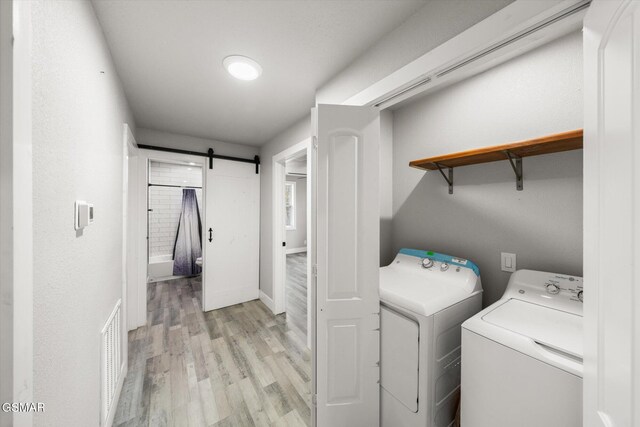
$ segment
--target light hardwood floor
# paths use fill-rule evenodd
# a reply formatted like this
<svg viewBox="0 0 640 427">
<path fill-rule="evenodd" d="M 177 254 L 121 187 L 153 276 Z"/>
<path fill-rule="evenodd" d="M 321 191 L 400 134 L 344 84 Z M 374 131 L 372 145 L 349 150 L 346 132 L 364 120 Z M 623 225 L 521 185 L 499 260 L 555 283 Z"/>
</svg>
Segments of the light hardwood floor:
<svg viewBox="0 0 640 427">
<path fill-rule="evenodd" d="M 201 285 L 199 279 L 179 279 L 148 284 L 148 325 L 129 333 L 129 368 L 116 413 L 114 426 L 304 426 L 310 424 L 310 392 L 311 378 L 310 355 L 305 342 L 300 336 L 298 327 L 292 326 L 284 315 L 274 316 L 266 306 L 258 300 L 205 313 L 201 311 Z"/>
<path fill-rule="evenodd" d="M 307 325 L 307 253 L 297 253 L 295 254 L 290 254 L 286 256 L 286 314 L 288 323 L 299 330 L 302 339 L 306 341 Z"/>
</svg>

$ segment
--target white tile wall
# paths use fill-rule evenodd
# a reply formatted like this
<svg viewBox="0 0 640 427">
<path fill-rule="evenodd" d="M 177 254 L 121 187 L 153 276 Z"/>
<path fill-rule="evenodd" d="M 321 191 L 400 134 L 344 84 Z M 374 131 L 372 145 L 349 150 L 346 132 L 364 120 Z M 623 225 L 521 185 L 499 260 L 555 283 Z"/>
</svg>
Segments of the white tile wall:
<svg viewBox="0 0 640 427">
<path fill-rule="evenodd" d="M 149 207 L 153 210 L 149 214 L 150 257 L 172 255 L 182 204 L 182 188 L 150 186 L 149 191 Z M 151 161 L 150 166 L 150 176 L 149 182 L 153 184 L 161 184 L 202 187 L 202 171 L 200 167 Z M 202 220 L 202 189 L 196 189 L 196 196 Z"/>
</svg>

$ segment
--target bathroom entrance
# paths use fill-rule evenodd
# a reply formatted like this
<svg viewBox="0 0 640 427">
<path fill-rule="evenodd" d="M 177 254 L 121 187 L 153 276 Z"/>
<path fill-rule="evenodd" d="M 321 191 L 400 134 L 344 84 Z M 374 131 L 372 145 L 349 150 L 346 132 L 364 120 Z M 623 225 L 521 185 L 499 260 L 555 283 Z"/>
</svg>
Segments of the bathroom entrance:
<svg viewBox="0 0 640 427">
<path fill-rule="evenodd" d="M 139 145 L 138 184 L 140 225 L 137 235 L 141 243 L 137 261 L 142 275 L 135 310 L 140 320 L 136 326 L 142 326 L 148 315 L 147 294 L 154 288 L 150 284 L 167 283 L 175 280 L 190 284 L 200 309 L 205 312 L 256 299 L 259 295 L 258 276 L 259 240 L 259 197 L 260 183 L 259 160 L 187 152 L 146 145 Z"/>
<path fill-rule="evenodd" d="M 202 270 L 202 248 L 203 244 L 202 231 L 203 206 L 202 185 L 203 179 L 202 168 L 191 162 L 184 163 L 150 160 L 149 165 L 147 198 L 148 196 L 148 263 L 147 274 L 149 283 L 184 277 L 200 277 Z"/>
</svg>

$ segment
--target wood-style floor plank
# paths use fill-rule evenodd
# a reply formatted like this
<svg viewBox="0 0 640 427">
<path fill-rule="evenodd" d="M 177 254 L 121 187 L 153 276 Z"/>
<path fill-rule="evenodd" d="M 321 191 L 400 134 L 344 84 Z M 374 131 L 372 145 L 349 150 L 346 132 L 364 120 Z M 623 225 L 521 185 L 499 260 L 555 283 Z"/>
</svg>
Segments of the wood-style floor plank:
<svg viewBox="0 0 640 427">
<path fill-rule="evenodd" d="M 294 326 L 292 330 L 299 333 L 302 341 L 306 341 L 307 325 L 307 255 L 305 251 L 302 253 L 288 254 L 286 258 L 286 309 L 288 322 Z"/>
<path fill-rule="evenodd" d="M 306 259 L 299 257 L 291 268 L 298 271 L 287 286 L 287 315 L 275 315 L 259 300 L 205 313 L 201 311 L 201 284 L 199 278 L 186 278 L 150 283 L 147 290 L 148 306 L 147 325 L 129 333 L 129 366 L 114 421 L 115 426 L 277 426 L 310 426 L 310 396 L 311 378 L 310 355 L 306 345 Z"/>
</svg>

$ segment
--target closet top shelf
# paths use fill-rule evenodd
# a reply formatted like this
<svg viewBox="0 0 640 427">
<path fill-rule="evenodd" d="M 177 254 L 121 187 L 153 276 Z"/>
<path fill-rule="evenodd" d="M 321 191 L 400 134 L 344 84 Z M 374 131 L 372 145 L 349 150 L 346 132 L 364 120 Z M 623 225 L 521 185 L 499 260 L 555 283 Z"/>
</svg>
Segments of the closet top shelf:
<svg viewBox="0 0 640 427">
<path fill-rule="evenodd" d="M 424 170 L 438 170 L 438 166 L 451 168 L 508 159 L 510 155 L 514 157 L 525 157 L 581 149 L 583 145 L 583 129 L 572 130 L 533 139 L 511 143 L 464 151 L 455 153 L 411 161 L 409 166 Z"/>
</svg>

